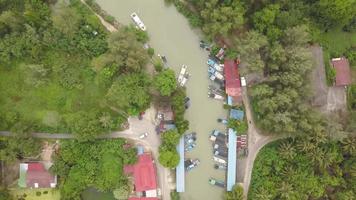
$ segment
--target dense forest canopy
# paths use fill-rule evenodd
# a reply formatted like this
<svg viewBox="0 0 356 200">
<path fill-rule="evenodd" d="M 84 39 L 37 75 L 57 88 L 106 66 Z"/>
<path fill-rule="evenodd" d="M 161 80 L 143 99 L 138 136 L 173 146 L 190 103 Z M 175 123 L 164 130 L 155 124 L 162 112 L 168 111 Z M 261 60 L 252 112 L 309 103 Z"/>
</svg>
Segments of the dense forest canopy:
<svg viewBox="0 0 356 200">
<path fill-rule="evenodd" d="M 32 126 L 32 131 L 57 132 L 73 133 L 83 140 L 88 140 L 99 134 L 119 129 L 129 115 L 135 115 L 149 106 L 150 96 L 147 89 L 150 85 L 151 79 L 144 71 L 148 60 L 148 54 L 142 47 L 142 42 L 146 42 L 148 37 L 131 27 L 124 27 L 114 34 L 110 34 L 102 25 L 97 17 L 84 5 L 79 0 L 59 1 L 55 4 L 41 0 L 9 1 L 2 0 L 0 9 L 1 13 L 0 18 L 0 103 L 0 130 L 11 130 L 17 123 L 26 124 Z M 142 87 L 132 87 L 137 85 Z"/>
<path fill-rule="evenodd" d="M 304 199 L 323 199 L 350 200 L 355 198 L 356 173 L 356 137 L 350 137 L 346 138 L 340 142 L 330 140 L 320 135 L 313 135 L 305 137 L 300 137 L 293 139 L 279 141 L 268 145 L 262 149 L 255 162 L 251 185 L 248 199 L 254 200 L 255 199 L 265 200 L 270 199 L 293 199 L 297 200 Z"/>
<path fill-rule="evenodd" d="M 81 199 L 80 196 L 83 190 L 84 190 L 88 187 L 94 187 L 101 191 L 111 191 L 118 188 L 129 185 L 127 177 L 123 173 L 123 166 L 127 164 L 132 164 L 136 162 L 136 150 L 133 148 L 124 148 L 125 141 L 121 139 L 111 139 L 109 140 L 100 140 L 93 142 L 79 142 L 74 140 L 62 142 L 60 152 L 55 158 L 54 165 L 51 170 L 60 177 L 60 181 L 61 199 L 70 200 Z"/>
</svg>

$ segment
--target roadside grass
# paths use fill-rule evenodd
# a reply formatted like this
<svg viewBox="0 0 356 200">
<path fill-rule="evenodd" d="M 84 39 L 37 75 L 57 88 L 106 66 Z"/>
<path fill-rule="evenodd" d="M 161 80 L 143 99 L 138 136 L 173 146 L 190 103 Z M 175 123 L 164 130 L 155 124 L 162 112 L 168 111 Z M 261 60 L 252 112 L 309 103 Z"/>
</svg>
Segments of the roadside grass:
<svg viewBox="0 0 356 200">
<path fill-rule="evenodd" d="M 59 190 L 55 189 L 26 189 L 16 188 L 12 188 L 9 190 L 14 200 L 18 200 L 22 199 L 27 200 L 60 200 L 60 194 Z"/>
</svg>

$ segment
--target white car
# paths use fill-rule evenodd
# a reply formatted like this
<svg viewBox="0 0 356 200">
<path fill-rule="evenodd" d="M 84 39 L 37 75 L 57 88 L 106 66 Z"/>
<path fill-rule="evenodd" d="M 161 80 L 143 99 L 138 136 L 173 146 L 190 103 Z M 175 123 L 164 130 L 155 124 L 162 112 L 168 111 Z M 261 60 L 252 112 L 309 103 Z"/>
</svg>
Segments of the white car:
<svg viewBox="0 0 356 200">
<path fill-rule="evenodd" d="M 143 139 L 147 137 L 148 135 L 148 133 L 146 132 L 142 134 L 138 137 L 141 139 Z"/>
</svg>

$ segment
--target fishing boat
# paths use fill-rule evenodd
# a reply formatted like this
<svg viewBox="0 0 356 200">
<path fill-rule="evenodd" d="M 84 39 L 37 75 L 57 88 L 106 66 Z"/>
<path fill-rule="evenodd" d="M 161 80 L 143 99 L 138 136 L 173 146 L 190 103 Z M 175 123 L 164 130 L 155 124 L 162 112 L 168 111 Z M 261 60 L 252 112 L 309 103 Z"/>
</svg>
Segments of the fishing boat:
<svg viewBox="0 0 356 200">
<path fill-rule="evenodd" d="M 190 76 L 190 74 L 186 73 L 183 77 L 183 79 L 180 83 L 180 85 L 181 87 L 185 86 L 185 85 L 187 82 Z"/>
<path fill-rule="evenodd" d="M 189 74 L 187 72 L 187 67 L 186 65 L 182 65 L 180 72 L 178 76 L 178 80 L 177 78 L 179 85 L 183 87 L 186 83 L 189 77 Z"/>
<path fill-rule="evenodd" d="M 198 159 L 193 159 L 195 160 L 191 159 L 186 159 L 184 163 L 185 166 L 185 170 L 188 171 L 189 171 L 196 167 L 200 164 L 200 160 Z"/>
<path fill-rule="evenodd" d="M 196 145 L 195 141 L 194 143 L 192 143 L 187 145 L 186 144 L 184 149 L 186 153 L 187 152 L 188 152 L 194 149 Z"/>
<path fill-rule="evenodd" d="M 136 26 L 142 30 L 142 31 L 146 31 L 146 28 L 143 22 L 134 11 L 130 16 L 131 16 L 132 20 L 135 22 Z"/>
<path fill-rule="evenodd" d="M 218 163 L 220 164 L 214 164 L 214 169 L 222 170 L 226 170 L 227 169 L 226 165 L 222 164 Z"/>
<path fill-rule="evenodd" d="M 219 123 L 226 124 L 228 123 L 228 120 L 227 119 L 219 118 L 217 120 Z"/>
<path fill-rule="evenodd" d="M 213 185 L 224 188 L 225 186 L 225 182 L 223 181 L 217 180 L 213 178 L 210 178 L 209 181 L 210 184 Z"/>
<path fill-rule="evenodd" d="M 215 71 L 214 75 L 217 79 L 224 80 L 224 76 L 220 73 L 221 72 Z"/>
<path fill-rule="evenodd" d="M 185 109 L 188 109 L 190 106 L 190 98 L 188 97 L 186 97 L 184 101 L 185 105 Z"/>
<path fill-rule="evenodd" d="M 208 97 L 211 98 L 218 100 L 222 100 L 223 101 L 225 99 L 224 96 L 217 94 L 211 93 L 213 92 L 208 92 Z"/>
</svg>

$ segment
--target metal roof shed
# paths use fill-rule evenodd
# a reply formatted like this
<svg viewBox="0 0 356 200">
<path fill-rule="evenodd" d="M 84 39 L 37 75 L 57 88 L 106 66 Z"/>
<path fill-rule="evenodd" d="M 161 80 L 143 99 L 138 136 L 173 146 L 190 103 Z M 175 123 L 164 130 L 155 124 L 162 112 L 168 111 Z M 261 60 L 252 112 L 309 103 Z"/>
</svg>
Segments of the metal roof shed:
<svg viewBox="0 0 356 200">
<path fill-rule="evenodd" d="M 176 168 L 176 191 L 179 192 L 184 192 L 185 190 L 185 176 L 184 159 L 184 137 L 181 137 L 181 138 L 178 145 L 177 146 L 177 150 L 180 156 L 180 161 L 177 167 Z"/>
<path fill-rule="evenodd" d="M 227 191 L 232 191 L 232 189 L 236 182 L 236 171 L 237 157 L 236 152 L 237 146 L 236 142 L 237 138 L 236 132 L 233 129 L 229 128 L 228 133 L 229 140 L 228 145 L 228 158 L 227 177 Z"/>
<path fill-rule="evenodd" d="M 239 120 L 243 120 L 244 116 L 244 111 L 235 109 L 231 109 L 230 112 L 230 118 L 236 119 Z"/>
</svg>

